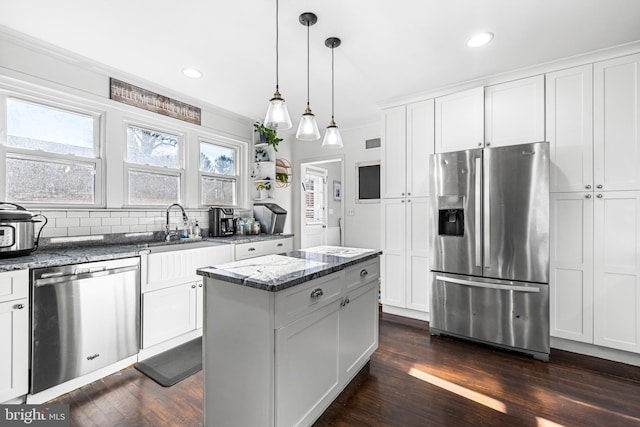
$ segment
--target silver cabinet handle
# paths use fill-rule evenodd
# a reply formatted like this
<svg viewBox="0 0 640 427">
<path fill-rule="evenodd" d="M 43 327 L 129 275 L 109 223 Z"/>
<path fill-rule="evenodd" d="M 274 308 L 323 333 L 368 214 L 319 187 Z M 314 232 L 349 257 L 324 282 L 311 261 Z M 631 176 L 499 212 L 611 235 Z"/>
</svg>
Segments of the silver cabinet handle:
<svg viewBox="0 0 640 427">
<path fill-rule="evenodd" d="M 249 248 L 248 249 L 249 252 L 257 250 L 253 247 L 251 247 Z"/>
<path fill-rule="evenodd" d="M 406 201 L 402 200 L 401 199 L 401 203 L 404 203 Z"/>
<path fill-rule="evenodd" d="M 486 142 L 485 144 L 487 147 L 490 146 L 491 143 L 490 142 Z"/>
<path fill-rule="evenodd" d="M 409 199 L 408 198 L 407 203 L 410 203 L 411 201 L 411 199 Z"/>
<path fill-rule="evenodd" d="M 348 296 L 346 297 L 342 300 L 341 307 L 345 307 L 348 303 L 350 303 L 349 297 Z"/>
<path fill-rule="evenodd" d="M 596 187 L 599 189 L 602 189 L 603 187 L 603 185 L 602 184 L 598 184 Z"/>
<path fill-rule="evenodd" d="M 191 284 L 191 288 L 194 288 L 195 290 L 196 286 L 194 283 L 192 286 Z"/>
<path fill-rule="evenodd" d="M 18 304 L 14 307 L 17 309 L 22 309 L 24 308 L 24 304 Z"/>
<path fill-rule="evenodd" d="M 595 197 L 599 198 L 603 198 L 603 195 L 601 194 L 597 194 L 597 196 Z"/>
<path fill-rule="evenodd" d="M 408 191 L 407 196 L 411 196 L 411 193 L 409 192 Z"/>
<path fill-rule="evenodd" d="M 203 283 L 198 283 L 198 287 L 203 287 Z"/>
<path fill-rule="evenodd" d="M 321 288 L 317 288 L 311 292 L 310 297 L 312 299 L 316 299 L 322 296 L 323 296 L 323 291 Z"/>
<path fill-rule="evenodd" d="M 586 189 L 590 189 L 593 187 L 589 184 L 585 186 Z"/>
<path fill-rule="evenodd" d="M 484 144 L 481 142 L 479 142 L 478 145 L 480 147 Z"/>
<path fill-rule="evenodd" d="M 404 196 L 406 194 L 403 192 L 402 191 L 401 196 Z"/>
<path fill-rule="evenodd" d="M 283 245 L 283 243 L 279 243 L 278 242 L 277 247 L 282 247 Z"/>
<path fill-rule="evenodd" d="M 586 193 L 585 198 L 589 199 L 593 196 L 591 194 L 587 194 Z"/>
<path fill-rule="evenodd" d="M 365 269 L 363 269 L 362 271 L 361 269 L 360 276 L 364 278 L 365 277 L 368 275 L 368 271 Z"/>
</svg>

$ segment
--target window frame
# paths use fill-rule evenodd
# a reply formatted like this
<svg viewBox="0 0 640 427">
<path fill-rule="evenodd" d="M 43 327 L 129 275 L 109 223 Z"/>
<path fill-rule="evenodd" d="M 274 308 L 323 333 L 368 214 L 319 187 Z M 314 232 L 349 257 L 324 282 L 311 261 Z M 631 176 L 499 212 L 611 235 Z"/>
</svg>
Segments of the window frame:
<svg viewBox="0 0 640 427">
<path fill-rule="evenodd" d="M 325 169 L 310 167 L 312 166 L 307 166 L 303 182 L 306 182 L 306 175 L 310 175 L 318 178 L 321 183 L 322 190 L 320 193 L 314 188 L 314 208 L 316 205 L 315 201 L 316 199 L 315 195 L 322 194 L 322 204 L 323 218 L 317 219 L 314 215 L 314 220 L 308 220 L 307 214 L 308 206 L 306 196 L 307 190 L 303 191 L 305 203 L 305 211 L 302 219 L 305 221 L 305 225 L 309 226 L 325 224 L 327 220 L 328 198 L 327 190 L 328 185 L 327 181 L 328 177 Z"/>
<path fill-rule="evenodd" d="M 39 93 L 35 96 L 13 90 L 0 85 L 0 128 L 4 130 L 0 136 L 0 163 L 5 168 L 5 173 L 0 174 L 0 199 L 9 202 L 15 202 L 7 199 L 7 185 L 6 172 L 7 158 L 19 159 L 47 162 L 51 160 L 58 162 L 67 162 L 71 164 L 82 165 L 90 164 L 94 166 L 95 173 L 93 203 L 72 203 L 66 202 L 60 203 L 53 201 L 42 202 L 38 201 L 29 202 L 23 201 L 16 201 L 22 206 L 39 209 L 89 209 L 102 208 L 106 207 L 105 174 L 105 154 L 104 142 L 106 114 L 104 110 L 93 108 L 88 105 L 50 96 L 45 93 Z M 50 109 L 88 117 L 93 120 L 93 157 L 86 157 L 73 154 L 65 154 L 48 152 L 43 150 L 34 150 L 8 146 L 7 119 L 9 111 L 8 106 L 8 99 L 13 99 L 21 102 L 33 104 Z"/>
<path fill-rule="evenodd" d="M 213 206 L 218 206 L 232 208 L 240 208 L 246 204 L 246 196 L 247 192 L 246 188 L 248 180 L 245 175 L 248 175 L 248 162 L 247 164 L 248 149 L 247 144 L 242 142 L 218 137 L 220 136 L 199 135 L 198 140 L 197 148 L 198 191 L 198 205 L 201 209 Z M 201 144 L 209 144 L 235 150 L 235 175 L 231 175 L 217 174 L 209 172 L 204 172 L 200 170 L 200 160 Z M 236 186 L 235 203 L 231 205 L 224 205 L 220 204 L 216 205 L 209 204 L 205 204 L 203 198 L 203 177 L 216 179 L 229 180 L 235 181 Z"/>
<path fill-rule="evenodd" d="M 138 120 L 123 119 L 122 122 L 123 135 L 122 144 L 123 148 L 122 152 L 123 174 L 123 195 L 122 206 L 124 209 L 133 208 L 151 208 L 166 207 L 167 203 L 159 204 L 134 204 L 130 203 L 129 185 L 129 172 L 136 172 L 168 176 L 177 176 L 179 180 L 177 201 L 168 204 L 177 203 L 185 205 L 186 171 L 185 165 L 186 153 L 186 148 L 188 144 L 187 133 L 176 129 L 169 129 L 168 127 Z M 155 166 L 128 162 L 128 131 L 129 127 L 134 127 L 143 130 L 171 135 L 178 139 L 178 168 L 174 168 L 163 166 Z"/>
</svg>

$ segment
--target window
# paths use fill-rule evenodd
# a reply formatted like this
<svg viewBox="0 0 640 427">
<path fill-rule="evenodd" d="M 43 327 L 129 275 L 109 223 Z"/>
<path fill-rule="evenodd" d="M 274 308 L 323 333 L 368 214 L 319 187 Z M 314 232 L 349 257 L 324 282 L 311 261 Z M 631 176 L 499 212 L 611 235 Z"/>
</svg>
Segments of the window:
<svg viewBox="0 0 640 427">
<path fill-rule="evenodd" d="M 308 168 L 304 180 L 305 210 L 306 225 L 312 224 L 323 223 L 325 220 L 325 207 L 326 199 L 325 195 L 326 181 L 326 172 L 312 170 Z"/>
<path fill-rule="evenodd" d="M 6 97 L 6 123 L 7 135 L 6 144 L 2 149 L 6 157 L 4 181 L 4 198 L 8 201 L 26 204 L 67 205 L 95 206 L 102 203 L 101 180 L 102 161 L 99 156 L 99 136 L 100 120 L 97 114 L 85 113 L 15 98 Z"/>
<path fill-rule="evenodd" d="M 200 141 L 200 175 L 201 205 L 232 206 L 237 205 L 240 174 L 238 162 L 239 156 L 239 147 L 232 144 L 225 144 L 218 142 Z"/>
<path fill-rule="evenodd" d="M 177 135 L 132 125 L 128 125 L 126 131 L 127 152 L 126 159 L 127 193 L 127 205 L 167 205 L 180 202 L 183 172 L 181 159 L 182 145 L 182 138 Z"/>
</svg>

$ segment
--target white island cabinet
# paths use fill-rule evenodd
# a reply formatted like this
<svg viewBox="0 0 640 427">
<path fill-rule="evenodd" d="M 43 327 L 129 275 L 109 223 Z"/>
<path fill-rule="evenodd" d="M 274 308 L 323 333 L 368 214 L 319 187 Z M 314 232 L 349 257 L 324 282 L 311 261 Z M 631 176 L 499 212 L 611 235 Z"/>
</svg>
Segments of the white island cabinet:
<svg viewBox="0 0 640 427">
<path fill-rule="evenodd" d="M 345 252 L 339 256 L 316 252 L 312 249 L 277 255 L 270 255 L 198 270 L 198 274 L 205 276 L 205 312 L 203 365 L 205 381 L 205 426 L 249 425 L 254 426 L 307 426 L 313 423 L 366 364 L 378 345 L 378 320 L 379 252 L 359 249 L 347 254 L 348 248 L 335 249 Z"/>
</svg>

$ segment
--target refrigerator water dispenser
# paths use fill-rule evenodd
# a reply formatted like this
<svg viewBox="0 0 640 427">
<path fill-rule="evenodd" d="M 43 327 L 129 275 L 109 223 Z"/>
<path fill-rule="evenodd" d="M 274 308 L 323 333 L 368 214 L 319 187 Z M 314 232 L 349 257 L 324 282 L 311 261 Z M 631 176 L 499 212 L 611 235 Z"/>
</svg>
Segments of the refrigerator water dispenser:
<svg viewBox="0 0 640 427">
<path fill-rule="evenodd" d="M 464 209 L 439 209 L 438 228 L 438 234 L 442 236 L 464 236 Z"/>
</svg>

